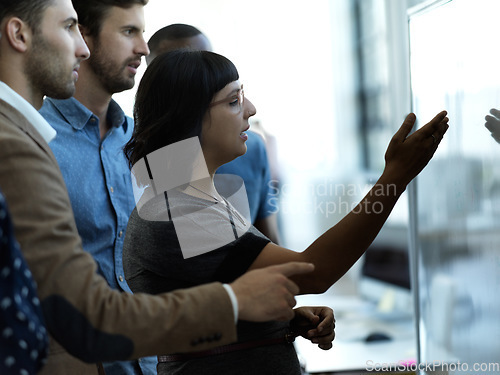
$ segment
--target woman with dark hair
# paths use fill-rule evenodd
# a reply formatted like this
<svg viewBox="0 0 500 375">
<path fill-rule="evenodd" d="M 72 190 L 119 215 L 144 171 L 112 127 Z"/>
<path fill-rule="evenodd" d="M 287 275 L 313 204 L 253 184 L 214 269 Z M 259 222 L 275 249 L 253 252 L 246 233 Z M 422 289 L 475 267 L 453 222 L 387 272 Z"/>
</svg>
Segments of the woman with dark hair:
<svg viewBox="0 0 500 375">
<path fill-rule="evenodd" d="M 164 63 L 153 63 L 148 67 L 147 72 L 142 79 L 137 94 L 134 108 L 135 132 L 125 148 L 125 152 L 132 166 L 150 153 L 164 146 L 201 134 L 203 119 L 214 95 L 228 84 L 238 80 L 238 73 L 234 65 L 228 60 L 220 55 L 197 52 L 189 54 L 179 51 L 174 51 L 160 60 Z"/>
<path fill-rule="evenodd" d="M 213 176 L 219 166 L 245 153 L 246 131 L 249 127 L 249 118 L 256 113 L 255 107 L 245 96 L 234 64 L 222 56 L 206 51 L 174 51 L 157 57 L 148 68 L 138 88 L 134 113 L 136 125 L 132 138 L 125 148 L 134 174 L 143 193 L 129 221 L 124 248 L 124 265 L 127 281 L 134 292 L 158 293 L 214 281 L 227 282 L 249 270 L 290 261 L 314 262 L 315 270 L 306 276 L 293 277 L 302 294 L 324 292 L 344 274 L 364 252 L 378 233 L 407 184 L 421 171 L 432 157 L 448 127 L 448 119 L 444 111 L 415 133 L 409 135 L 416 118 L 411 113 L 392 139 L 386 153 L 386 167 L 374 187 L 344 219 L 321 236 L 303 252 L 295 252 L 272 243 L 250 225 L 245 212 L 244 187 L 233 183 L 228 191 L 221 192 Z M 166 355 L 159 358 L 159 374 L 301 374 L 293 346 L 286 341 L 289 325 L 280 322 L 252 323 L 239 321 L 238 326 L 238 343 L 207 352 L 183 355 Z"/>
</svg>

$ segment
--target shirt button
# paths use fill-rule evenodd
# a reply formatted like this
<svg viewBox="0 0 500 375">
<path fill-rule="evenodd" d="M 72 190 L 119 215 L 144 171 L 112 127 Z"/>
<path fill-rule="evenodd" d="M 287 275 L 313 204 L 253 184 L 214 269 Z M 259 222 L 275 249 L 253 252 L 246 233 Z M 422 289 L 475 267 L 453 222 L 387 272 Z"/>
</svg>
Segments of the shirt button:
<svg viewBox="0 0 500 375">
<path fill-rule="evenodd" d="M 114 188 L 112 187 L 110 187 L 110 192 L 113 193 L 114 193 Z"/>
<path fill-rule="evenodd" d="M 120 239 L 122 237 L 123 233 L 124 232 L 120 230 L 119 235 Z"/>
<path fill-rule="evenodd" d="M 122 282 L 124 281 L 123 275 L 122 277 L 120 274 L 119 279 L 119 281 Z"/>
<path fill-rule="evenodd" d="M 93 116 L 90 120 L 90 122 L 95 123 L 96 122 L 96 118 L 94 117 Z"/>
</svg>

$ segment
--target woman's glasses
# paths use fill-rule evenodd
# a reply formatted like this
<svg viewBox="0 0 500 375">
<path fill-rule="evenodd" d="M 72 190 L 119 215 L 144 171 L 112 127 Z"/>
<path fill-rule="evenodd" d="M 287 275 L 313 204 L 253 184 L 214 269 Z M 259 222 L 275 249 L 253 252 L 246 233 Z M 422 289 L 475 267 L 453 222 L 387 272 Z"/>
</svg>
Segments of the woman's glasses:
<svg viewBox="0 0 500 375">
<path fill-rule="evenodd" d="M 244 94 L 243 85 L 241 85 L 241 87 L 237 92 L 236 94 L 227 98 L 217 101 L 211 103 L 209 107 L 213 107 L 213 106 L 225 103 L 231 103 L 237 101 L 237 104 L 240 110 L 243 106 L 244 100 Z"/>
</svg>

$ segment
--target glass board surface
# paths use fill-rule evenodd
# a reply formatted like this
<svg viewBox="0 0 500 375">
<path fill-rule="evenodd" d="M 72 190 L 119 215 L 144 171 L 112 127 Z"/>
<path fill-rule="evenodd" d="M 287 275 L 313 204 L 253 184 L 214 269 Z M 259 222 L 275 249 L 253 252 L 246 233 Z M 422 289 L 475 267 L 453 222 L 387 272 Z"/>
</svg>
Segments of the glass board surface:
<svg viewBox="0 0 500 375">
<path fill-rule="evenodd" d="M 500 138 L 500 0 L 454 0 L 438 2 L 410 14 L 409 21 L 412 105 L 421 126 L 441 110 L 447 109 L 450 127 L 434 158 L 416 181 L 410 200 L 414 211 L 411 217 L 412 244 L 411 248 L 418 281 L 417 293 L 420 362 L 440 364 L 451 373 L 472 374 L 500 374 Z M 490 117 L 489 127 L 497 130 L 493 134 L 485 125 L 488 114 Z M 490 109 L 499 109 L 498 117 L 490 115 Z"/>
</svg>

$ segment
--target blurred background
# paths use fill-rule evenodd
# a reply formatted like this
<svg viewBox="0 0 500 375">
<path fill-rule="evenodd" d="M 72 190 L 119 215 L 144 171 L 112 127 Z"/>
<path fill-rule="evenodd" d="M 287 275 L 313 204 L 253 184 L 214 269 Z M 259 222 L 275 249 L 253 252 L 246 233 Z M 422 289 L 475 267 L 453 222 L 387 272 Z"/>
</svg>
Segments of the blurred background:
<svg viewBox="0 0 500 375">
<path fill-rule="evenodd" d="M 187 23 L 195 26 L 208 36 L 215 51 L 229 58 L 237 65 L 246 95 L 258 109 L 251 126 L 274 145 L 271 156 L 275 170 L 275 202 L 284 247 L 300 251 L 349 212 L 376 181 L 384 166 L 384 153 L 390 139 L 410 110 L 417 114 L 419 127 L 444 108 L 449 112 L 450 128 L 433 161 L 401 198 L 384 228 L 366 255 L 325 295 L 303 301 L 330 304 L 336 311 L 339 321 L 334 351 L 324 354 L 299 346 L 309 372 L 360 370 L 360 361 L 349 360 L 353 355 L 363 358 L 361 362 L 406 360 L 447 363 L 464 362 L 471 365 L 448 373 L 499 374 L 500 330 L 498 290 L 500 286 L 500 147 L 484 127 L 484 118 L 492 108 L 500 108 L 499 39 L 498 20 L 500 2 L 495 0 L 256 0 L 249 2 L 231 0 L 150 0 L 146 8 L 146 39 L 163 26 L 173 23 Z M 389 336 L 389 342 L 366 347 L 364 337 L 375 328 Z M 114 97 L 131 116 L 135 90 Z M 472 371 L 474 362 L 498 364 L 487 369 Z M 137 82 L 146 69 L 142 63 Z"/>
</svg>

